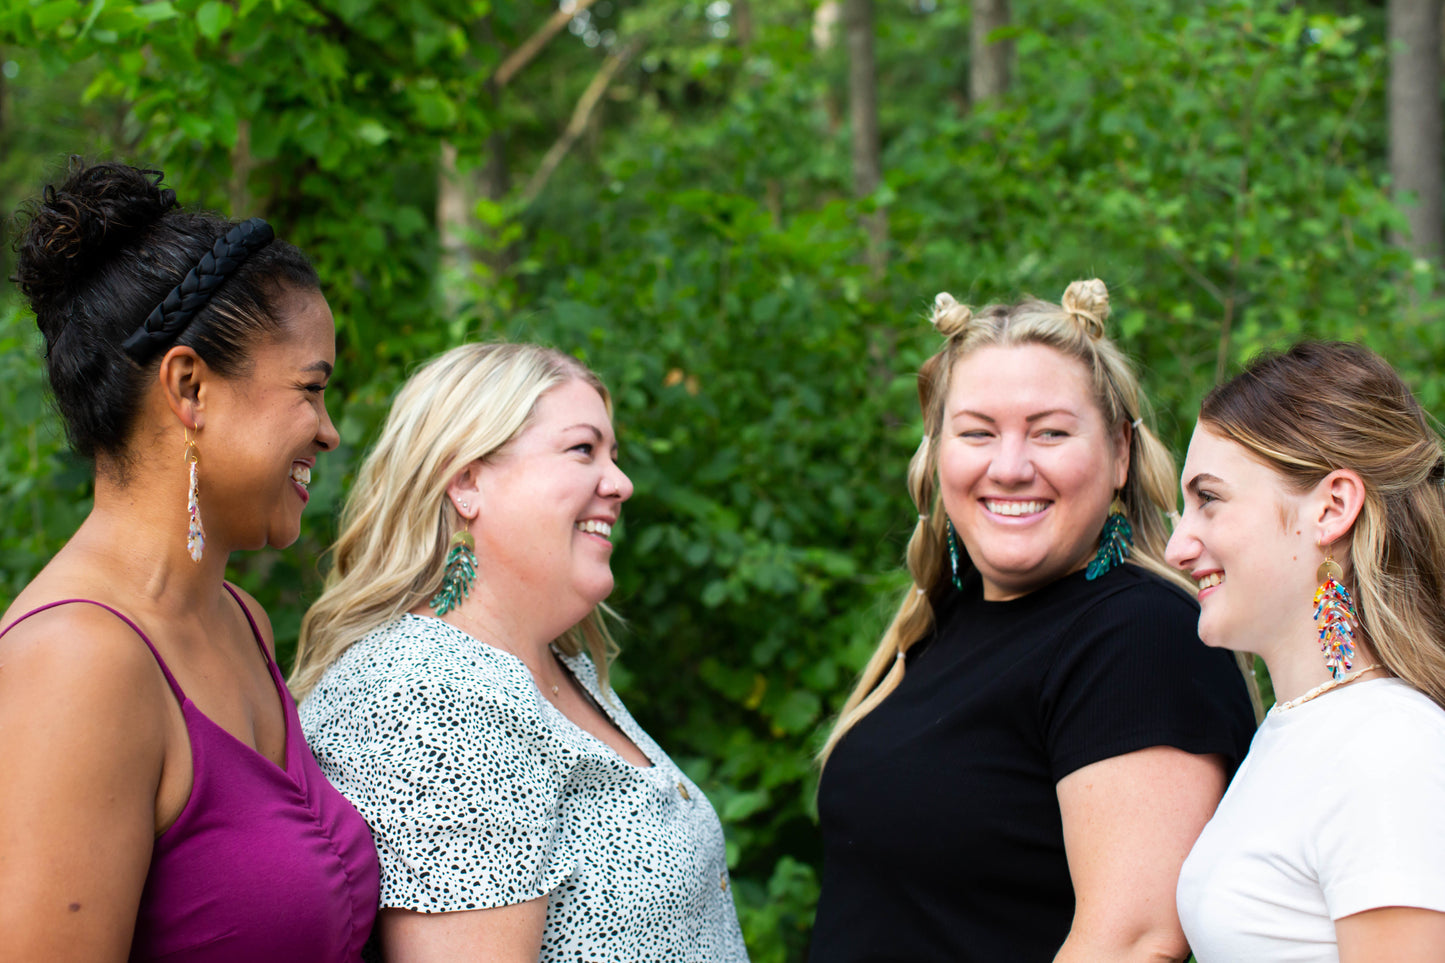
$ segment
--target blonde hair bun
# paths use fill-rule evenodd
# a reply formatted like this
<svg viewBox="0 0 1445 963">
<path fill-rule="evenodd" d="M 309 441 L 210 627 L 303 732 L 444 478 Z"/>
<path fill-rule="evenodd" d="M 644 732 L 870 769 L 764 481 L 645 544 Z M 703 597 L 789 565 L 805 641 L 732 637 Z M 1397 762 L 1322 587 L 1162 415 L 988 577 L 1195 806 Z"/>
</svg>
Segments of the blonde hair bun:
<svg viewBox="0 0 1445 963">
<path fill-rule="evenodd" d="M 1101 279 L 1094 279 L 1074 281 L 1067 288 L 1061 301 L 1061 306 L 1085 331 L 1092 339 L 1102 338 L 1105 333 L 1104 323 L 1110 312 L 1108 289 Z"/>
<path fill-rule="evenodd" d="M 967 328 L 973 316 L 972 311 L 969 307 L 960 303 L 949 292 L 940 292 L 935 298 L 930 322 L 941 335 L 949 337 L 959 334 Z"/>
</svg>

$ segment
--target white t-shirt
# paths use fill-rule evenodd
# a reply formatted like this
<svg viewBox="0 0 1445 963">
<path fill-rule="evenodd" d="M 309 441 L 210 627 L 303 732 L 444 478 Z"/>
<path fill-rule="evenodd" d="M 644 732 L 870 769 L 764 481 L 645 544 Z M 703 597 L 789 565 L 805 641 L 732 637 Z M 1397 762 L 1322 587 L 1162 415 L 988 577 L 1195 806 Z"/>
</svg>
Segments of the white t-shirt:
<svg viewBox="0 0 1445 963">
<path fill-rule="evenodd" d="M 489 908 L 549 897 L 540 961 L 746 963 L 747 957 L 734 909 L 721 824 L 706 797 L 635 722 L 609 687 L 604 696 L 589 659 L 561 657 L 583 688 L 654 765 L 637 768 L 564 716 L 539 692 L 522 661 L 437 619 L 407 614 L 356 641 L 329 669 L 299 708 L 303 730 L 325 776 L 357 807 L 372 829 L 381 863 L 381 905 L 429 913 Z"/>
<path fill-rule="evenodd" d="M 1445 911 L 1445 711 L 1417 690 L 1396 679 L 1366 679 L 1285 711 L 1272 710 L 1257 732 L 1247 756 L 1183 866 L 1177 891 L 1178 915 L 1199 963 L 1337 963 L 1335 920 L 1370 909 L 1399 905 Z"/>
</svg>

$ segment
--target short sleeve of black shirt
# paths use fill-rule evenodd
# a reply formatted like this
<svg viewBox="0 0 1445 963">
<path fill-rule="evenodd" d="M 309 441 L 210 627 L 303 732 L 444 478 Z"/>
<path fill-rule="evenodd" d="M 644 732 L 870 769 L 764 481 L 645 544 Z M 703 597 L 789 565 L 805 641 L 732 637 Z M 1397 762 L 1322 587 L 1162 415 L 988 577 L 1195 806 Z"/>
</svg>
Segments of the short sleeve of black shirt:
<svg viewBox="0 0 1445 963">
<path fill-rule="evenodd" d="M 1253 733 L 1252 715 L 1245 727 L 1242 680 L 1232 656 L 1207 648 L 1197 639 L 1198 603 L 1169 583 L 1151 578 L 1115 579 L 1079 605 L 1078 615 L 1058 632 L 1039 690 L 1039 723 L 1047 748 L 1053 782 L 1091 763 L 1147 747 L 1165 745 L 1196 753 L 1220 753 L 1229 759 L 1232 774 Z"/>
<path fill-rule="evenodd" d="M 1068 932 L 1074 906 L 1055 788 L 1061 778 L 1091 763 L 1155 745 L 1222 755 L 1231 773 L 1247 751 L 1255 723 L 1244 685 L 1230 653 L 1205 647 L 1197 638 L 1197 605 L 1187 593 L 1134 565 L 1124 565 L 1091 582 L 1078 572 L 1017 600 L 985 602 L 976 573 L 943 602 L 935 634 L 910 650 L 904 682 L 838 744 L 824 771 L 818 795 L 826 864 L 811 958 L 816 963 L 911 961 L 1051 961 Z"/>
</svg>

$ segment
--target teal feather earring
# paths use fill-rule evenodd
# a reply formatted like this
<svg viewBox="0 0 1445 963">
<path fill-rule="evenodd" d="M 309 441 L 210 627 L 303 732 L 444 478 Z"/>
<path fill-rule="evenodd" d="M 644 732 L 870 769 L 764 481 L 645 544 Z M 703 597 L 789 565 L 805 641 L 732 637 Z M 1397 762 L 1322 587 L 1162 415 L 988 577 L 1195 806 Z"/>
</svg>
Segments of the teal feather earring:
<svg viewBox="0 0 1445 963">
<path fill-rule="evenodd" d="M 947 545 L 951 570 L 951 581 L 955 590 L 961 591 L 963 587 L 959 571 L 959 565 L 958 550 L 955 530 L 950 520 L 946 520 L 946 529 Z"/>
<path fill-rule="evenodd" d="M 1086 571 L 1086 580 L 1095 580 L 1122 563 L 1130 555 L 1132 544 L 1132 527 L 1125 513 L 1125 508 L 1120 497 L 1116 494 L 1103 528 L 1098 548 Z"/>
<path fill-rule="evenodd" d="M 476 576 L 475 542 L 469 531 L 462 529 L 453 535 L 450 541 L 441 588 L 430 600 L 429 604 L 439 617 L 460 606 Z"/>
</svg>

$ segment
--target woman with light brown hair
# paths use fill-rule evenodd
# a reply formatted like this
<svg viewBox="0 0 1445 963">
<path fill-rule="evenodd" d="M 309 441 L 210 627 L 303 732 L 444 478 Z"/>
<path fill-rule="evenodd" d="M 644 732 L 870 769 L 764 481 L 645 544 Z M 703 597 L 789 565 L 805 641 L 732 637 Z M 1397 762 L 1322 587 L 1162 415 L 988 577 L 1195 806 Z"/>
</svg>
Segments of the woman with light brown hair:
<svg viewBox="0 0 1445 963">
<path fill-rule="evenodd" d="M 1199 636 L 1209 645 L 1258 653 L 1268 667 L 1277 698 L 1228 792 L 1187 858 L 1178 887 L 1178 910 L 1199 961 L 1394 963 L 1440 960 L 1445 947 L 1445 593 L 1445 452 L 1423 409 L 1391 367 L 1361 345 L 1306 342 L 1260 360 L 1206 396 L 1183 470 L 1185 507 L 1167 556 L 1200 587 Z"/>
<path fill-rule="evenodd" d="M 1232 660 L 1199 644 L 1191 585 L 1162 560 L 1173 501 L 1173 461 L 1146 421 L 1136 377 L 1105 331 L 1109 300 L 1102 281 L 1070 284 L 1060 305 L 1033 300 L 972 311 L 944 293 L 936 300 L 931 322 L 946 341 L 918 374 L 924 436 L 907 476 L 919 519 L 906 554 L 913 583 L 827 740 L 818 796 L 826 868 L 812 949 L 814 961 L 1010 961 L 1183 959 L 1188 953 L 1171 900 L 1180 864 L 1246 750 L 1254 722 L 1245 684 Z"/>
</svg>

